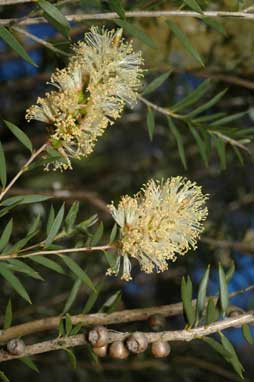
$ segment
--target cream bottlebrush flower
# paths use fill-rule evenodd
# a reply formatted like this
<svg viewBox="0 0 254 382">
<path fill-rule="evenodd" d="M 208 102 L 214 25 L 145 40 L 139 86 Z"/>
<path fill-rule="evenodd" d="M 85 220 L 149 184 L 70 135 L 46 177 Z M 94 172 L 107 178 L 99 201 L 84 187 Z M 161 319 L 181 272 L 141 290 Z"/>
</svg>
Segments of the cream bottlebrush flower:
<svg viewBox="0 0 254 382">
<path fill-rule="evenodd" d="M 52 131 L 50 138 L 51 144 L 66 158 L 66 163 L 56 163 L 55 167 L 66 168 L 71 167 L 70 158 L 78 159 L 85 157 L 91 153 L 98 138 L 108 126 L 121 116 L 125 103 L 133 106 L 137 98 L 137 92 L 140 87 L 143 71 L 141 67 L 143 63 L 141 52 L 134 52 L 131 43 L 126 43 L 121 39 L 122 29 L 107 31 L 103 29 L 92 27 L 90 32 L 86 33 L 83 41 L 78 42 L 73 48 L 74 53 L 67 67 L 61 70 L 57 69 L 51 78 L 51 83 L 57 89 L 45 94 L 44 98 L 39 97 L 36 105 L 31 106 L 27 111 L 26 117 L 28 121 L 35 119 L 50 124 Z"/>
<path fill-rule="evenodd" d="M 207 195 L 202 194 L 201 187 L 194 183 L 181 177 L 174 177 L 162 182 L 151 180 L 144 186 L 140 192 L 133 197 L 127 196 L 122 197 L 117 208 L 112 204 L 109 208 L 114 219 L 120 227 L 121 238 L 119 242 L 118 257 L 114 269 L 109 269 L 107 274 L 119 274 L 122 259 L 123 261 L 123 270 L 122 279 L 131 280 L 131 268 L 130 257 L 135 258 L 139 262 L 142 271 L 148 273 L 165 271 L 168 267 L 167 260 L 175 261 L 178 255 L 184 255 L 191 248 L 196 249 L 196 245 L 200 234 L 204 229 L 203 222 L 207 217 L 208 211 L 205 203 L 207 199 Z"/>
</svg>

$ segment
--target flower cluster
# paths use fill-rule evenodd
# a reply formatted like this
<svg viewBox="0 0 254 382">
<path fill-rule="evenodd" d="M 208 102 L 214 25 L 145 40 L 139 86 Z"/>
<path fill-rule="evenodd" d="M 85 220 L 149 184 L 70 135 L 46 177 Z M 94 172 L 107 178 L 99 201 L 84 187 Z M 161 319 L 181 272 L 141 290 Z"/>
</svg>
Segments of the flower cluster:
<svg viewBox="0 0 254 382">
<path fill-rule="evenodd" d="M 202 194 L 201 187 L 194 183 L 181 177 L 174 177 L 162 182 L 151 180 L 142 188 L 140 192 L 133 197 L 127 196 L 122 197 L 117 208 L 112 204 L 109 208 L 114 219 L 120 227 L 121 238 L 119 242 L 119 254 L 114 269 L 109 269 L 107 274 L 118 274 L 121 266 L 121 261 L 123 261 L 123 270 L 122 279 L 127 280 L 131 279 L 131 268 L 130 257 L 135 258 L 139 263 L 143 272 L 150 273 L 154 271 L 160 272 L 165 271 L 168 267 L 167 260 L 175 261 L 178 255 L 184 255 L 191 248 L 196 249 L 196 245 L 200 234 L 203 230 L 203 222 L 206 218 L 208 213 L 205 203 L 207 199 L 207 195 Z"/>
<path fill-rule="evenodd" d="M 100 30 L 96 27 L 92 27 L 90 32 L 86 33 L 83 41 L 78 42 L 73 48 L 74 53 L 67 67 L 61 70 L 57 69 L 51 78 L 51 83 L 57 89 L 47 93 L 43 98 L 39 97 L 36 105 L 31 106 L 27 111 L 26 117 L 28 121 L 35 119 L 50 124 L 52 132 L 50 138 L 51 145 L 65 158 L 65 162 L 60 161 L 55 163 L 55 167 L 60 169 L 71 168 L 70 158 L 79 159 L 88 155 L 93 151 L 97 138 L 103 134 L 104 130 L 120 116 L 126 103 L 131 106 L 135 103 L 141 82 L 143 71 L 141 67 L 143 62 L 141 52 L 134 52 L 131 43 L 124 42 L 121 37 L 122 30 L 113 31 Z"/>
</svg>

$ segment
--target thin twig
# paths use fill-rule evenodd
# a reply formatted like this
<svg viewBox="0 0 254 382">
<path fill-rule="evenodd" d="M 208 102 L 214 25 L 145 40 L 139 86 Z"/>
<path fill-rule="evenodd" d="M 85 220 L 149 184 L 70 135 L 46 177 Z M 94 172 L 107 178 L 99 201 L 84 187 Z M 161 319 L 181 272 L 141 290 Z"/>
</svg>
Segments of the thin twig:
<svg viewBox="0 0 254 382">
<path fill-rule="evenodd" d="M 57 48 L 52 44 L 30 33 L 24 29 L 22 28 L 17 27 L 13 27 L 12 29 L 20 33 L 34 41 L 43 46 L 55 52 L 56 53 L 67 56 L 71 56 L 71 54 L 61 50 Z"/>
<path fill-rule="evenodd" d="M 229 318 L 215 322 L 208 326 L 202 326 L 197 328 L 172 331 L 165 331 L 156 333 L 152 332 L 144 333 L 149 343 L 152 343 L 159 340 L 172 342 L 173 341 L 191 341 L 195 339 L 200 339 L 203 337 L 226 329 L 235 327 L 254 322 L 254 316 L 251 311 L 236 318 Z M 54 339 L 26 346 L 25 352 L 20 355 L 13 355 L 3 351 L 0 354 L 0 362 L 2 362 L 26 356 L 29 356 L 72 347 L 87 345 L 87 342 L 84 334 L 79 334 L 75 336 Z M 109 330 L 108 335 L 108 344 L 117 341 L 122 341 L 129 337 L 131 333 L 129 332 L 118 332 Z"/>
<path fill-rule="evenodd" d="M 176 118 L 181 118 L 183 117 L 175 113 L 170 110 L 159 106 L 149 101 L 145 98 L 140 95 L 138 95 L 138 98 L 146 105 L 156 111 L 167 116 L 170 116 Z"/>
<path fill-rule="evenodd" d="M 230 241 L 226 240 L 222 240 L 214 239 L 206 237 L 202 237 L 201 240 L 201 241 L 214 247 L 217 247 L 229 249 L 233 249 L 241 251 L 244 256 L 244 254 L 249 255 L 250 253 L 254 253 L 254 246 L 253 244 L 238 242 Z"/>
<path fill-rule="evenodd" d="M 35 256 L 52 255 L 60 256 L 65 253 L 86 252 L 101 251 L 105 251 L 114 248 L 113 245 L 101 245 L 103 246 L 98 246 L 90 247 L 70 248 L 59 250 L 46 250 L 38 251 L 22 255 L 15 253 L 10 254 L 6 255 L 1 255 L 0 257 L 0 261 L 14 258 L 18 257 L 19 259 L 22 258 L 30 258 Z"/>
<path fill-rule="evenodd" d="M 172 17 L 195 17 L 201 19 L 204 17 L 219 18 L 233 18 L 247 20 L 254 20 L 254 14 L 245 12 L 218 11 L 205 11 L 201 13 L 196 12 L 192 11 L 174 10 L 143 11 L 139 10 L 135 11 L 129 11 L 125 12 L 125 18 L 148 18 L 163 17 L 167 18 Z M 79 14 L 65 15 L 68 21 L 75 22 L 79 22 L 91 20 L 109 20 L 118 19 L 119 15 L 114 12 L 104 12 L 106 13 L 84 14 Z M 0 25 L 12 25 L 18 23 L 21 25 L 28 25 L 44 23 L 49 22 L 43 17 L 29 17 L 27 18 L 21 18 L 0 19 Z"/>
<path fill-rule="evenodd" d="M 129 309 L 118 311 L 109 314 L 103 313 L 85 314 L 73 315 L 71 318 L 73 326 L 74 325 L 82 323 L 84 327 L 95 325 L 108 325 L 138 321 L 142 321 L 147 320 L 151 315 L 160 314 L 161 316 L 168 317 L 176 316 L 183 313 L 183 306 L 181 302 L 173 304 L 146 308 Z M 31 321 L 8 328 L 0 333 L 0 343 L 4 343 L 13 338 L 26 336 L 32 334 L 56 329 L 58 326 L 63 316 L 59 315 L 37 320 Z M 254 285 L 251 285 L 246 288 L 231 293 L 229 297 L 232 298 L 243 293 L 254 290 Z M 192 302 L 193 306 L 197 305 L 195 298 Z M 218 300 L 218 296 L 212 296 L 214 300 Z M 206 304 L 208 299 L 207 297 Z"/>
<path fill-rule="evenodd" d="M 0 194 L 0 202 L 6 194 L 15 183 L 23 174 L 28 168 L 31 163 L 48 147 L 49 143 L 47 142 L 40 147 L 40 148 L 33 152 L 29 159 L 22 167 L 19 171 L 10 182 L 2 191 Z"/>
</svg>

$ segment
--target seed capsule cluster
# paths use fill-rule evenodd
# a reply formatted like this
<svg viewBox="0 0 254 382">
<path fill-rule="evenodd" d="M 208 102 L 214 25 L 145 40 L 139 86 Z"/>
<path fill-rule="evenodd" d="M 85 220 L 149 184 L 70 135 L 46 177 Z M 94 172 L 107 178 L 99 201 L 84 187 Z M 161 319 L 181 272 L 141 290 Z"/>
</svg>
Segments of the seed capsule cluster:
<svg viewBox="0 0 254 382">
<path fill-rule="evenodd" d="M 148 340 L 145 334 L 141 332 L 134 332 L 124 341 L 117 340 L 109 344 L 108 341 L 109 340 L 108 331 L 105 327 L 101 326 L 97 326 L 89 331 L 88 336 L 88 340 L 92 347 L 95 354 L 99 357 L 105 357 L 108 355 L 115 359 L 126 359 L 130 353 L 137 354 L 143 353 L 147 350 L 148 346 Z M 151 351 L 152 355 L 156 358 L 160 358 L 167 357 L 170 353 L 171 349 L 169 343 L 164 341 L 159 340 L 151 344 Z"/>
</svg>

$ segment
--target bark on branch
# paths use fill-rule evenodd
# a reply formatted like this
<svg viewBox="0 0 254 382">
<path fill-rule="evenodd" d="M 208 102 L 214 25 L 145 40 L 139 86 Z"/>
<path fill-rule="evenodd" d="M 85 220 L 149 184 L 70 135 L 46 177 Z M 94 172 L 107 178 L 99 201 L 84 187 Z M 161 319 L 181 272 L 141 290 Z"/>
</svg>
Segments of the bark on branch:
<svg viewBox="0 0 254 382">
<path fill-rule="evenodd" d="M 165 331 L 156 333 L 152 332 L 145 333 L 149 343 L 151 343 L 159 340 L 172 342 L 173 341 L 191 341 L 195 339 L 200 339 L 205 336 L 230 328 L 254 322 L 254 314 L 250 312 L 236 318 L 228 318 L 221 321 L 218 321 L 208 326 L 203 326 L 189 330 Z M 87 343 L 85 334 L 79 334 L 74 336 L 54 339 L 27 346 L 24 353 L 20 355 L 14 355 L 10 354 L 6 351 L 2 351 L 0 354 L 0 362 L 6 361 L 26 356 L 34 355 L 67 348 L 79 346 L 85 346 Z M 109 331 L 109 336 L 108 343 L 111 343 L 115 341 L 123 341 L 132 333 L 128 332 L 123 332 Z"/>
</svg>

